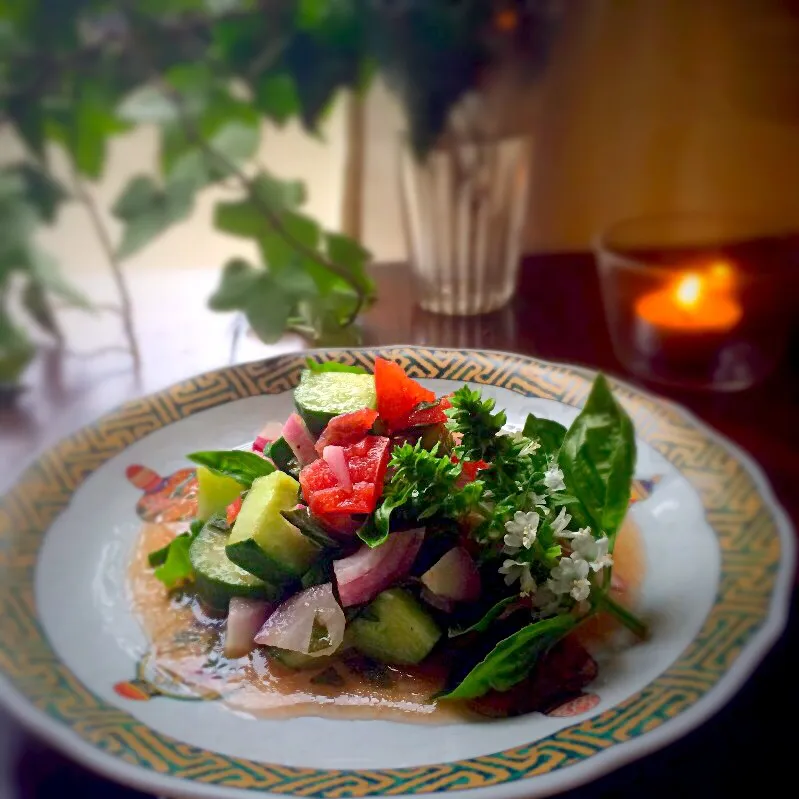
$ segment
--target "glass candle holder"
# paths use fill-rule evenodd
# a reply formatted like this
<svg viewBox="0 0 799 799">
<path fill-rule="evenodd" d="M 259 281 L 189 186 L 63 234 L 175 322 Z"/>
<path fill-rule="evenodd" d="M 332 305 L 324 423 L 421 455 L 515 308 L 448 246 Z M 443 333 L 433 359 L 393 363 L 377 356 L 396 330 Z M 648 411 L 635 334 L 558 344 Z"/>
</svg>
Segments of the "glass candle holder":
<svg viewBox="0 0 799 799">
<path fill-rule="evenodd" d="M 725 391 L 743 390 L 764 378 L 784 355 L 791 315 L 790 292 L 787 288 L 787 270 L 765 238 L 740 234 L 751 227 L 732 217 L 707 214 L 675 214 L 631 219 L 613 225 L 599 237 L 596 248 L 602 294 L 610 335 L 618 359 L 636 376 L 681 387 Z"/>
</svg>

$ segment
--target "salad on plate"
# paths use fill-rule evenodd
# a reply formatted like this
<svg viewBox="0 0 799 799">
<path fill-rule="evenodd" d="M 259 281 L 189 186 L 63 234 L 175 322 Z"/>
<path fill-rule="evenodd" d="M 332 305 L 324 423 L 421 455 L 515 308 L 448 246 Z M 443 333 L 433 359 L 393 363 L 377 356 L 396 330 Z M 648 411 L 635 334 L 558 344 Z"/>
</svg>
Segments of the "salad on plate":
<svg viewBox="0 0 799 799">
<path fill-rule="evenodd" d="M 242 672 L 256 663 L 265 684 L 303 674 L 333 701 L 346 673 L 396 675 L 399 681 L 424 676 L 424 706 L 459 707 L 491 716 L 541 711 L 581 692 L 598 674 L 591 648 L 610 629 L 624 628 L 643 638 L 647 627 L 633 612 L 635 574 L 622 574 L 619 541 L 636 535 L 627 515 L 636 454 L 633 424 L 600 374 L 583 409 L 570 427 L 531 414 L 515 429 L 493 400 L 466 386 L 440 397 L 410 378 L 396 362 L 376 358 L 373 375 L 359 367 L 309 361 L 294 392 L 295 410 L 284 423 L 270 422 L 247 449 L 198 451 L 187 456 L 197 467 L 197 520 L 146 556 L 147 566 L 167 591 L 175 614 L 192 601 L 218 633 L 219 658 Z"/>
</svg>

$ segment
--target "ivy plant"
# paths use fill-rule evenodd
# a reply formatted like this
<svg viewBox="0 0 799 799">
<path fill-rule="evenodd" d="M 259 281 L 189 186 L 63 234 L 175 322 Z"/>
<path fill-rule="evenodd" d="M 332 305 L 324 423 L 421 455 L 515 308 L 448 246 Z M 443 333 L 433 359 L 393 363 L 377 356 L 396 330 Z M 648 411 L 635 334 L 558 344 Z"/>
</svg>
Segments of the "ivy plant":
<svg viewBox="0 0 799 799">
<path fill-rule="evenodd" d="M 0 381 L 15 379 L 33 350 L 22 328 L 10 318 L 12 274 L 22 274 L 22 303 L 31 317 L 51 335 L 59 337 L 52 299 L 88 308 L 90 302 L 62 280 L 53 258 L 34 245 L 36 228 L 55 221 L 61 205 L 69 200 L 83 203 L 121 290 L 120 310 L 135 358 L 135 339 L 124 278 L 124 262 L 192 212 L 200 192 L 219 183 L 231 191 L 215 207 L 214 224 L 219 231 L 256 242 L 258 257 L 253 263 L 239 258 L 226 262 L 209 304 L 213 310 L 242 312 L 261 339 L 273 341 L 286 330 L 296 330 L 313 340 L 342 340 L 359 313 L 375 299 L 374 286 L 366 270 L 371 255 L 355 240 L 322 226 L 305 212 L 306 188 L 300 181 L 281 180 L 267 166 L 254 163 L 266 120 L 278 127 L 296 119 L 314 136 L 340 90 L 362 91 L 379 72 L 401 99 L 406 112 L 410 145 L 422 158 L 441 136 L 453 105 L 475 87 L 500 54 L 548 26 L 548 0 L 10 0 L 0 5 L 0 126 L 11 126 L 27 150 L 24 160 L 0 168 Z M 156 127 L 159 155 L 155 171 L 132 173 L 110 209 L 121 225 L 121 236 L 113 239 L 85 186 L 103 177 L 111 138 L 143 125 Z M 64 186 L 51 167 L 52 146 L 61 147 L 69 163 L 70 179 Z"/>
</svg>

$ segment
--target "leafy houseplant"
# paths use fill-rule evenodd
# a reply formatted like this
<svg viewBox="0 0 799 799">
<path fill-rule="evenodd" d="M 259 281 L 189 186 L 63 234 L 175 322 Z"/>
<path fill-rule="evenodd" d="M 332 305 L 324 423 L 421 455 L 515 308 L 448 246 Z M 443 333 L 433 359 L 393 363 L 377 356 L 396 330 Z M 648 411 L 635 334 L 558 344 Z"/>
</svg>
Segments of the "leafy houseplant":
<svg viewBox="0 0 799 799">
<path fill-rule="evenodd" d="M 138 358 L 122 262 L 192 212 L 198 191 L 222 183 L 237 195 L 216 204 L 213 224 L 222 232 L 256 241 L 261 263 L 235 259 L 226 264 L 209 306 L 218 311 L 242 311 L 259 337 L 272 341 L 289 328 L 316 340 L 339 338 L 374 297 L 374 286 L 366 271 L 370 254 L 352 238 L 324 229 L 302 210 L 306 189 L 300 182 L 280 180 L 254 161 L 265 119 L 279 126 L 296 117 L 313 134 L 340 90 L 362 91 L 379 72 L 400 96 L 407 114 L 409 138 L 416 153 L 422 158 L 443 134 L 452 108 L 500 55 L 530 37 L 530 12 L 548 4 L 541 0 L 120 0 L 13 0 L 0 6 L 0 125 L 11 126 L 27 148 L 25 160 L 0 168 L 0 380 L 15 380 L 32 354 L 32 343 L 11 317 L 12 274 L 22 274 L 22 303 L 32 317 L 53 336 L 60 336 L 52 299 L 90 308 L 90 302 L 61 279 L 54 261 L 33 243 L 37 227 L 54 221 L 63 202 L 83 203 L 105 252 L 121 293 L 119 308 L 134 358 Z M 85 185 L 102 177 L 110 138 L 144 124 L 157 126 L 160 147 L 156 174 L 133 173 L 110 210 L 122 224 L 121 240 L 114 242 Z M 67 186 L 51 169 L 50 145 L 58 145 L 66 154 L 71 172 Z"/>
</svg>

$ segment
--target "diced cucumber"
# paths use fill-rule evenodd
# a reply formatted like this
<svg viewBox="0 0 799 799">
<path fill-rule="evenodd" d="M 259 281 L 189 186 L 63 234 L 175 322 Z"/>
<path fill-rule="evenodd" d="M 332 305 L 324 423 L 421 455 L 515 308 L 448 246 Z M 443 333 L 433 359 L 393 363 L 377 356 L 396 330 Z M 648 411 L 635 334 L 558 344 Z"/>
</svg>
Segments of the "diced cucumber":
<svg viewBox="0 0 799 799">
<path fill-rule="evenodd" d="M 301 373 L 300 383 L 294 393 L 295 407 L 313 436 L 319 436 L 330 420 L 335 416 L 367 408 L 376 409 L 376 397 L 374 377 L 368 374 L 357 374 L 341 372 L 313 372 L 306 370 Z"/>
<path fill-rule="evenodd" d="M 325 667 L 331 663 L 335 656 L 329 655 L 314 657 L 302 653 L 275 647 L 267 647 L 267 652 L 271 658 L 273 658 L 280 662 L 285 667 L 295 670 L 302 670 Z"/>
<path fill-rule="evenodd" d="M 250 573 L 276 586 L 280 587 L 299 579 L 320 554 L 321 550 L 283 517 L 280 512 L 296 507 L 300 484 L 292 477 L 278 470 L 254 481 L 245 498 L 228 540 L 226 551 L 229 559 Z"/>
<path fill-rule="evenodd" d="M 212 524 L 206 524 L 192 543 L 189 550 L 189 558 L 195 573 L 195 587 L 200 598 L 213 609 L 226 610 L 230 599 L 236 596 L 257 599 L 274 599 L 278 595 L 274 588 L 230 561 L 225 552 L 228 536 L 224 530 Z"/>
<path fill-rule="evenodd" d="M 245 487 L 231 477 L 219 475 L 204 466 L 198 466 L 196 471 L 198 484 L 198 518 L 205 520 L 218 513 L 224 514 L 228 505 L 238 498 Z"/>
<path fill-rule="evenodd" d="M 442 634 L 436 623 L 415 598 L 404 589 L 394 588 L 380 593 L 361 615 L 357 616 L 349 625 L 349 640 L 354 647 L 365 655 L 389 664 L 404 665 L 419 663 L 428 655 Z"/>
</svg>

